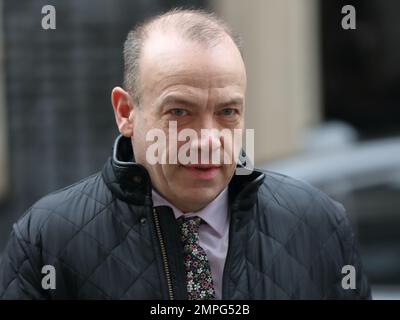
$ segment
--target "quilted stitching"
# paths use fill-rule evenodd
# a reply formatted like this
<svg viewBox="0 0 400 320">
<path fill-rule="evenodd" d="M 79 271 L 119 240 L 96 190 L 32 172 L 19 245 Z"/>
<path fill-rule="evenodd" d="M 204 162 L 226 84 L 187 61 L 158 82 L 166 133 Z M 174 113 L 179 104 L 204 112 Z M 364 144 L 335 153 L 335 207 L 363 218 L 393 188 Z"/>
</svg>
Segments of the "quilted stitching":
<svg viewBox="0 0 400 320">
<path fill-rule="evenodd" d="M 286 186 L 289 185 L 307 193 L 309 197 L 309 202 L 308 207 L 304 210 L 300 207 L 296 207 L 296 212 L 292 209 L 282 204 L 281 190 L 285 186 L 284 181 L 287 178 L 281 178 L 273 190 L 266 184 L 264 184 L 269 191 L 272 197 L 279 206 L 285 209 L 287 213 L 293 215 L 294 218 L 298 220 L 296 224 L 288 234 L 287 238 L 282 242 L 271 235 L 260 229 L 259 225 L 255 224 L 252 232 L 248 231 L 247 243 L 246 247 L 253 248 L 252 241 L 256 241 L 255 234 L 257 232 L 261 236 L 271 239 L 274 243 L 279 245 L 279 248 L 268 262 L 267 269 L 261 270 L 252 260 L 251 254 L 246 251 L 247 267 L 251 266 L 250 274 L 255 271 L 258 275 L 255 281 L 256 286 L 251 288 L 254 293 L 261 284 L 260 277 L 266 277 L 289 298 L 293 298 L 294 294 L 298 294 L 301 289 L 300 287 L 291 290 L 292 295 L 288 293 L 284 286 L 278 283 L 277 279 L 272 278 L 270 273 L 273 265 L 278 257 L 281 257 L 283 252 L 308 275 L 309 279 L 314 285 L 314 289 L 318 290 L 319 284 L 312 279 L 310 267 L 316 260 L 319 255 L 324 251 L 329 242 L 333 241 L 335 235 L 340 230 L 342 223 L 346 220 L 344 215 L 341 216 L 335 227 L 332 226 L 333 231 L 325 237 L 324 241 L 320 246 L 313 259 L 306 266 L 286 248 L 288 244 L 293 238 L 298 237 L 297 232 L 302 225 L 307 227 L 310 235 L 317 232 L 315 226 L 310 225 L 307 219 L 310 219 L 309 211 L 313 210 L 314 212 L 320 208 L 322 199 L 318 192 L 311 192 L 311 187 L 302 187 L 290 181 Z M 239 288 L 240 283 L 239 279 L 230 278 L 235 286 L 235 290 L 242 292 Z M 293 205 L 297 205 L 291 194 L 287 193 L 286 196 Z M 258 211 L 267 213 L 272 208 L 267 202 L 267 207 Z M 352 257 L 350 261 L 353 261 L 356 250 L 353 245 L 351 249 Z M 340 272 L 336 277 L 342 278 Z M 328 206 L 333 208 L 333 204 Z M 330 217 L 326 214 L 326 218 Z"/>
<path fill-rule="evenodd" d="M 29 246 L 33 246 L 43 251 L 43 253 L 49 256 L 56 258 L 53 254 L 47 251 L 43 248 L 38 245 L 33 244 L 26 240 L 22 238 L 18 238 L 18 240 L 23 242 L 27 244 Z M 80 273 L 72 266 L 71 266 L 60 259 L 60 260 L 57 261 L 66 267 L 75 274 L 77 275 L 75 276 L 81 277 Z M 99 289 L 95 283 L 90 283 L 95 287 L 101 292 L 103 296 L 108 297 L 106 298 L 111 299 L 111 297 L 104 292 L 100 288 Z M 19 271 L 22 267 L 22 265 L 21 264 L 17 271 Z M 6 292 L 7 292 L 5 289 L 2 295 L 3 297 Z M 25 257 L 24 261 L 28 259 L 30 257 Z M 18 278 L 14 277 L 13 280 L 15 280 Z"/>
<path fill-rule="evenodd" d="M 19 290 L 18 277 L 26 277 L 21 272 L 35 269 L 29 254 L 42 253 L 36 260 L 56 261 L 77 278 L 77 289 L 74 296 L 100 296 L 106 299 L 122 299 L 141 295 L 137 288 L 145 288 L 150 292 L 143 292 L 144 297 L 161 297 L 159 280 L 163 272 L 156 263 L 149 225 L 141 225 L 138 216 L 129 222 L 125 217 L 135 213 L 134 207 L 127 203 L 121 206 L 123 199 L 110 191 L 119 187 L 119 182 L 112 174 L 107 181 L 100 173 L 42 199 L 27 212 L 16 226 L 14 240 L 21 243 L 22 248 L 14 252 L 10 251 L 6 259 L 10 269 L 7 274 L 14 274 L 2 282 L 0 298 L 9 296 L 7 290 Z M 337 265 L 344 261 L 352 261 L 361 269 L 354 241 L 344 213 L 326 196 L 307 185 L 282 175 L 267 172 L 267 178 L 259 189 L 257 206 L 245 213 L 251 215 L 246 226 L 239 231 L 233 231 L 231 247 L 235 257 L 227 267 L 227 298 L 244 299 L 248 298 L 263 299 L 269 296 L 257 296 L 260 291 L 277 298 L 294 298 L 305 295 L 299 283 L 307 283 L 310 287 L 306 294 L 318 295 L 322 298 L 339 296 L 340 273 L 330 270 L 324 270 L 319 260 L 331 250 L 335 251 L 337 256 L 331 257 Z M 127 273 L 126 282 L 114 284 L 119 288 L 105 289 L 102 276 L 115 271 L 109 268 L 116 265 Z M 85 270 L 75 263 L 72 254 L 83 240 L 93 252 Z M 342 297 L 368 297 L 369 289 L 366 279 L 360 270 L 359 282 L 364 286 L 353 292 L 345 292 Z M 51 240 L 43 245 L 43 235 L 54 228 L 61 231 L 59 242 L 61 247 L 55 247 Z M 115 238 L 97 233 L 97 226 L 104 226 L 105 222 L 112 223 L 118 234 Z M 313 251 L 307 254 L 307 261 L 301 260 L 302 253 L 295 243 L 308 243 Z M 123 250 L 133 251 L 136 261 L 124 261 Z M 279 275 L 279 279 L 275 279 L 273 273 L 278 265 L 284 268 Z M 273 232 L 277 224 L 281 224 L 278 229 L 284 231 L 279 239 Z M 293 276 L 300 276 L 302 281 L 293 286 Z M 23 287 L 20 292 L 10 295 L 30 295 Z M 264 248 L 271 248 L 273 252 L 256 252 Z M 133 211 L 129 212 L 115 212 L 114 208 Z M 243 256 L 237 256 L 237 252 L 243 252 Z M 260 265 L 260 259 L 268 265 Z M 321 283 L 317 282 L 325 273 Z M 290 221 L 289 227 L 283 224 Z M 72 208 L 78 212 L 67 211 Z M 134 246 L 128 249 L 124 245 Z M 124 279 L 122 275 L 116 279 Z"/>
</svg>

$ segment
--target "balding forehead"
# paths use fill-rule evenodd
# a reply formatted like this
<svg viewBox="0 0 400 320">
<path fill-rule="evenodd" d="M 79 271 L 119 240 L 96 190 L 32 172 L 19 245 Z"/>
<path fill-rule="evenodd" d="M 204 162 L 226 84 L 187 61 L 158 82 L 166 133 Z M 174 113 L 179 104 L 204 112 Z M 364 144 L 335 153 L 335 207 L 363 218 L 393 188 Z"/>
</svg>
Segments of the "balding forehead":
<svg viewBox="0 0 400 320">
<path fill-rule="evenodd" d="M 162 32 L 157 32 L 152 35 L 144 47 L 142 53 L 140 68 L 141 89 L 146 94 L 157 95 L 164 91 L 167 87 L 171 88 L 179 85 L 180 91 L 183 86 L 187 86 L 206 89 L 211 88 L 236 87 L 243 94 L 246 86 L 246 74 L 244 64 L 240 54 L 233 42 L 227 37 L 217 45 L 210 47 L 203 43 L 183 39 L 177 34 L 166 34 Z"/>
<path fill-rule="evenodd" d="M 226 73 L 245 71 L 244 63 L 239 51 L 231 39 L 227 35 L 217 43 L 212 46 L 206 43 L 192 40 L 184 39 L 178 32 L 154 31 L 146 42 L 143 48 L 141 58 L 141 65 L 145 60 L 147 66 L 151 68 L 153 72 L 161 72 L 161 70 L 166 70 L 173 69 L 174 71 L 185 70 L 197 70 L 201 71 L 202 65 L 199 61 L 203 61 L 203 56 L 207 56 L 206 61 L 210 61 L 221 57 L 219 66 L 222 68 L 228 66 L 230 67 L 225 70 Z M 187 58 L 189 55 L 193 58 L 188 61 Z M 149 71 L 148 67 L 145 72 Z M 219 69 L 217 65 L 216 69 Z"/>
<path fill-rule="evenodd" d="M 150 19 L 137 26 L 129 32 L 124 45 L 124 86 L 132 95 L 136 101 L 139 101 L 141 88 L 140 79 L 140 73 L 142 60 L 146 46 L 154 41 L 157 35 L 162 35 L 170 42 L 177 40 L 187 40 L 192 41 L 209 48 L 217 46 L 228 39 L 230 46 L 234 47 L 235 55 L 238 52 L 243 63 L 239 37 L 235 36 L 226 23 L 214 14 L 199 10 L 189 10 L 175 9 L 168 12 Z"/>
<path fill-rule="evenodd" d="M 147 30 L 145 31 L 147 40 L 155 33 L 173 34 L 187 40 L 199 42 L 211 46 L 215 45 L 227 37 L 231 39 L 234 44 L 238 49 L 240 51 L 239 43 L 235 41 L 231 31 L 225 23 L 212 14 L 205 14 L 204 12 L 190 11 L 172 11 L 171 13 L 160 16 L 149 23 L 146 27 Z"/>
</svg>

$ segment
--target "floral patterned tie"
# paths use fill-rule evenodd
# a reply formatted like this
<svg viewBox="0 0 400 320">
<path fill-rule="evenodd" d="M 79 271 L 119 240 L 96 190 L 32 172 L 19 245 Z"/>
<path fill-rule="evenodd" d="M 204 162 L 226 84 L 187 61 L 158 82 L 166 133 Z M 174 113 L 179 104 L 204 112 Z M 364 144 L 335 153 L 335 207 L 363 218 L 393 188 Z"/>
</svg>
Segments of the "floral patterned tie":
<svg viewBox="0 0 400 320">
<path fill-rule="evenodd" d="M 181 233 L 181 237 L 184 247 L 184 263 L 186 271 L 187 287 L 189 300 L 208 300 L 215 299 L 215 291 L 210 267 L 206 253 L 199 243 L 199 227 L 202 221 L 201 217 L 193 217 L 187 218 L 181 217 L 177 220 L 180 227 Z"/>
</svg>

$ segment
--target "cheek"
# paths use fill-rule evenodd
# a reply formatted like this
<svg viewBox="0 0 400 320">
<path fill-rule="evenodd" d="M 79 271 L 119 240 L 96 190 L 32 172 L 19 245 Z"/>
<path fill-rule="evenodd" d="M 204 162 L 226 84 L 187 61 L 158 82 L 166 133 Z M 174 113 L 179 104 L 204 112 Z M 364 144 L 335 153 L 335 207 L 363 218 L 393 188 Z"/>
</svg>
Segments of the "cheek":
<svg viewBox="0 0 400 320">
<path fill-rule="evenodd" d="M 134 127 L 133 130 L 136 137 L 135 139 L 138 140 L 145 141 L 145 137 L 148 130 L 147 127 L 147 122 L 146 118 L 141 115 L 141 113 L 139 113 L 139 115 L 135 117 L 134 124 L 133 122 Z"/>
<path fill-rule="evenodd" d="M 146 145 L 143 143 L 145 142 L 139 135 L 135 135 L 135 133 L 132 139 L 133 151 L 134 151 L 135 161 L 142 164 L 146 164 Z"/>
<path fill-rule="evenodd" d="M 149 131 L 155 128 L 154 121 L 153 122 L 145 116 L 139 114 L 135 119 L 133 131 L 134 132 L 132 140 L 134 145 L 135 157 L 141 160 L 142 163 L 144 163 L 146 159 L 146 153 L 149 147 L 155 143 L 150 138 L 148 142 L 146 139 L 147 135 L 148 135 Z"/>
<path fill-rule="evenodd" d="M 236 168 L 236 163 L 232 163 L 232 164 L 225 165 L 224 168 L 223 173 L 224 179 L 225 177 L 227 179 L 231 177 Z"/>
<path fill-rule="evenodd" d="M 237 160 L 241 150 L 242 146 L 242 130 L 233 133 L 232 136 L 229 136 L 225 138 L 224 137 L 221 143 L 223 147 L 224 155 L 226 159 L 224 163 L 229 165 L 230 167 L 232 163 L 232 165 L 235 166 Z"/>
<path fill-rule="evenodd" d="M 174 165 L 163 164 L 161 165 L 157 165 L 152 167 L 153 174 L 157 177 L 158 182 L 163 184 L 164 187 L 168 186 L 174 188 L 176 188 L 182 185 L 184 185 L 185 181 L 187 181 L 187 177 L 184 173 L 182 169 Z"/>
</svg>

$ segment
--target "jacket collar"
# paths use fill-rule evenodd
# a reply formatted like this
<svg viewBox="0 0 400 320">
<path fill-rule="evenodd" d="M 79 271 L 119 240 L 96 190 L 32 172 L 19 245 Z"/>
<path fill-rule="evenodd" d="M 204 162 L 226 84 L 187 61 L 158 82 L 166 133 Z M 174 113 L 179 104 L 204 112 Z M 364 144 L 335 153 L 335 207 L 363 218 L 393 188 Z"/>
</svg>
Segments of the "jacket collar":
<svg viewBox="0 0 400 320">
<path fill-rule="evenodd" d="M 152 198 L 151 194 L 152 188 L 150 176 L 144 166 L 135 162 L 133 151 L 130 139 L 120 135 L 115 139 L 112 155 L 103 168 L 102 175 L 105 182 L 115 196 L 121 200 L 136 205 L 152 205 Z M 250 209 L 255 203 L 257 199 L 257 192 L 264 180 L 265 176 L 261 171 L 254 170 L 248 175 L 234 175 L 229 185 L 229 198 L 231 209 L 240 211 Z M 247 160 L 244 158 L 244 165 Z M 245 168 L 242 164 L 239 167 Z"/>
</svg>

